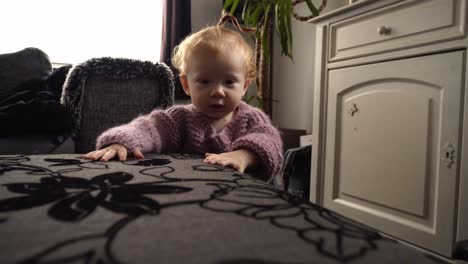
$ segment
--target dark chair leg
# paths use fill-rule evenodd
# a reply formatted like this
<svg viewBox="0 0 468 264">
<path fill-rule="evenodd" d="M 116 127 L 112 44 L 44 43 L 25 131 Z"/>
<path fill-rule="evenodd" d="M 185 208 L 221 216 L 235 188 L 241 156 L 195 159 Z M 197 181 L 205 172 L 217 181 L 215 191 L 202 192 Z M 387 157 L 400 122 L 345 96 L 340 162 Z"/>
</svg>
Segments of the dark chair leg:
<svg viewBox="0 0 468 264">
<path fill-rule="evenodd" d="M 452 252 L 452 258 L 459 260 L 463 260 L 468 261 L 468 240 L 464 240 L 456 242 L 455 246 Z"/>
</svg>

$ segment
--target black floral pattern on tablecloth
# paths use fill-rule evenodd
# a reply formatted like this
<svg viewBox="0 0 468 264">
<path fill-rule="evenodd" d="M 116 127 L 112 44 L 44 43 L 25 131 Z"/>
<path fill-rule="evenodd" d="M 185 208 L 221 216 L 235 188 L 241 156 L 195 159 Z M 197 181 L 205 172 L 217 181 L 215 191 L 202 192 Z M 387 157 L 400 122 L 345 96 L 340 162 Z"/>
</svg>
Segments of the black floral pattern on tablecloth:
<svg viewBox="0 0 468 264">
<path fill-rule="evenodd" d="M 155 166 L 161 166 L 166 165 L 171 163 L 172 162 L 168 159 L 145 159 L 141 160 L 137 160 L 127 161 L 123 163 L 136 166 L 142 166 L 146 167 Z"/>
<path fill-rule="evenodd" d="M 20 183 L 4 184 L 10 192 L 23 194 L 23 196 L 7 199 L 0 201 L 0 212 L 16 210 L 29 208 L 55 202 L 49 210 L 49 215 L 57 220 L 68 221 L 79 221 L 93 212 L 99 206 L 103 207 L 114 212 L 130 215 L 155 214 L 159 212 L 159 206 L 158 202 L 146 197 L 145 194 L 154 194 L 177 193 L 190 191 L 189 188 L 175 186 L 143 183 L 139 184 L 127 184 L 134 176 L 124 172 L 115 172 L 96 176 L 89 180 L 81 178 L 67 177 L 60 176 L 56 177 L 45 177 L 41 178 L 39 183 Z"/>
</svg>

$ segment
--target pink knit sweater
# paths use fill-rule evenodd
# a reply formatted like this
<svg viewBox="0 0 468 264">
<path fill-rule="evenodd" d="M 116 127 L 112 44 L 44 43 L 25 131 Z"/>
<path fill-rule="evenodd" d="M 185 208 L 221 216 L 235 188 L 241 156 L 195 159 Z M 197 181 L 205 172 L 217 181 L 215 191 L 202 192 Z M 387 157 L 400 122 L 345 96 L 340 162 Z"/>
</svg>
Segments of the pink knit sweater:
<svg viewBox="0 0 468 264">
<path fill-rule="evenodd" d="M 270 119 L 260 110 L 245 103 L 241 102 L 236 116 L 218 133 L 204 114 L 197 111 L 193 105 L 177 105 L 165 110 L 155 110 L 147 115 L 138 117 L 129 123 L 109 129 L 100 135 L 97 140 L 97 150 L 114 143 L 122 144 L 131 152 L 138 148 L 142 153 L 154 152 L 159 153 L 190 153 L 203 154 L 207 152 L 214 153 L 228 152 L 239 149 L 247 149 L 256 154 L 260 161 L 259 176 L 267 181 L 280 171 L 282 160 L 282 142 L 279 132 L 271 123 Z"/>
</svg>

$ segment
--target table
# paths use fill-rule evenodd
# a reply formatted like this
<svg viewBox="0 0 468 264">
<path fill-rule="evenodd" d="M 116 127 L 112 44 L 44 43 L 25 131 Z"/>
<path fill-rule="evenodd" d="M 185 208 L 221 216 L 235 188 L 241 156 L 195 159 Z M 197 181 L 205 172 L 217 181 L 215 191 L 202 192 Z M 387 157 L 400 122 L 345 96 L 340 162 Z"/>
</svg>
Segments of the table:
<svg viewBox="0 0 468 264">
<path fill-rule="evenodd" d="M 13 155 L 0 156 L 0 263 L 217 263 L 221 264 L 248 263 L 439 263 L 442 261 L 420 251 L 383 236 L 371 229 L 333 212 L 310 203 L 296 199 L 266 183 L 228 168 L 203 163 L 201 157 L 184 154 L 148 154 L 141 160 L 98 162 L 83 159 L 77 154 L 23 156 Z"/>
</svg>

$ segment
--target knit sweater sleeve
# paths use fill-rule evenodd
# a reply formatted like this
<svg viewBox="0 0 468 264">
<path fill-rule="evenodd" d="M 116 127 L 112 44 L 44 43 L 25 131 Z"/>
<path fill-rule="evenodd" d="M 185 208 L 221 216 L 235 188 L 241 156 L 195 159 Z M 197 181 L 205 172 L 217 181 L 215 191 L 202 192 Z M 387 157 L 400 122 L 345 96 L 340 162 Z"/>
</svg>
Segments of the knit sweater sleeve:
<svg viewBox="0 0 468 264">
<path fill-rule="evenodd" d="M 138 149 L 143 153 L 153 152 L 160 153 L 164 151 L 174 151 L 180 146 L 180 124 L 183 124 L 182 120 L 184 117 L 184 108 L 179 106 L 175 106 L 166 110 L 154 110 L 149 114 L 136 118 L 129 123 L 111 128 L 103 132 L 97 139 L 96 148 L 100 149 L 112 144 L 120 144 L 124 146 L 131 152 Z"/>
<path fill-rule="evenodd" d="M 232 149 L 246 149 L 256 154 L 259 159 L 260 166 L 257 171 L 260 172 L 258 176 L 267 181 L 271 180 L 281 169 L 283 159 L 282 152 L 283 144 L 278 130 L 272 125 L 270 119 L 262 112 L 256 110 L 250 113 L 243 126 L 245 131 L 242 136 L 233 141 Z"/>
</svg>

